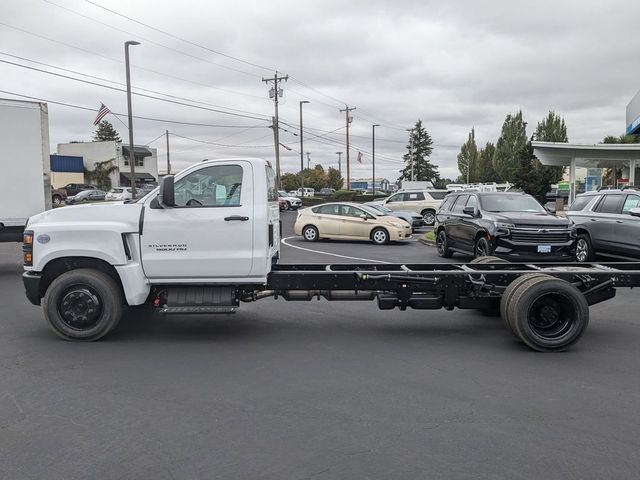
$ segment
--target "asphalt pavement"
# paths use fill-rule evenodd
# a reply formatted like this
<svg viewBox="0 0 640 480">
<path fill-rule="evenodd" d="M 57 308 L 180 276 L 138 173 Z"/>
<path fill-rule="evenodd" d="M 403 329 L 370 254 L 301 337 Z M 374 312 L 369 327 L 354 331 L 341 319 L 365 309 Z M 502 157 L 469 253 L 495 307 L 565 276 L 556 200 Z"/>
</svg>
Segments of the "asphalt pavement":
<svg viewBox="0 0 640 480">
<path fill-rule="evenodd" d="M 537 354 L 521 345 L 498 318 L 486 317 L 467 311 L 378 311 L 373 302 L 288 302 L 270 299 L 243 306 L 234 316 L 199 317 L 158 315 L 146 309 L 130 309 L 116 330 L 103 341 L 88 344 L 61 342 L 48 331 L 40 308 L 29 305 L 22 292 L 19 244 L 0 244 L 0 479 L 418 479 L 625 479 L 638 478 L 640 442 L 640 355 L 640 299 L 635 291 L 621 290 L 616 299 L 591 307 L 591 323 L 583 339 L 567 353 Z M 439 260 L 433 249 L 416 242 L 378 247 L 367 243 L 318 242 L 311 244 L 292 237 L 282 249 L 282 262 L 352 263 L 355 256 L 363 261 L 430 262 Z M 291 236 L 292 212 L 283 214 L 285 236 Z"/>
</svg>

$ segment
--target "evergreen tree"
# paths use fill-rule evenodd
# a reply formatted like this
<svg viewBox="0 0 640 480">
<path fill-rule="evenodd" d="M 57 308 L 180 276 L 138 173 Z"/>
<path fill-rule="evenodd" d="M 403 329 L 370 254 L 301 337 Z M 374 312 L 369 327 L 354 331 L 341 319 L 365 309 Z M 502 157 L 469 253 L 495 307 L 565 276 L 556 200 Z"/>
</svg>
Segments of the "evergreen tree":
<svg viewBox="0 0 640 480">
<path fill-rule="evenodd" d="M 412 180 L 411 175 L 411 163 L 413 158 L 413 180 L 420 181 L 431 181 L 435 183 L 439 177 L 438 166 L 431 163 L 429 157 L 433 150 L 433 141 L 430 135 L 422 125 L 422 121 L 418 120 L 410 132 L 410 141 L 406 148 L 408 152 L 403 157 L 406 166 L 401 172 L 399 180 Z M 413 155 L 411 155 L 411 147 L 413 144 Z"/>
<path fill-rule="evenodd" d="M 497 176 L 493 167 L 493 158 L 494 158 L 496 149 L 493 143 L 487 142 L 484 148 L 480 150 L 478 157 L 477 168 L 477 181 L 482 183 L 493 182 L 497 181 Z"/>
<path fill-rule="evenodd" d="M 547 117 L 538 122 L 534 138 L 539 141 L 556 142 L 568 142 L 567 128 L 563 118 L 553 111 L 549 111 Z M 535 157 L 532 161 L 536 176 L 536 191 L 540 191 L 544 190 L 541 195 L 547 192 L 551 184 L 556 183 L 562 179 L 564 171 L 564 167 L 558 166 L 543 166 Z"/>
<path fill-rule="evenodd" d="M 509 114 L 507 115 L 503 124 L 500 137 L 497 142 L 493 165 L 499 181 L 514 181 L 520 164 L 520 159 L 519 157 L 526 148 L 528 140 L 526 134 L 526 125 L 523 119 L 521 110 L 515 115 Z"/>
<path fill-rule="evenodd" d="M 110 122 L 102 120 L 97 127 L 94 133 L 93 138 L 93 142 L 101 141 L 105 141 L 114 140 L 117 142 L 121 142 L 119 135 Z"/>
<path fill-rule="evenodd" d="M 339 170 L 329 167 L 326 175 L 327 179 L 327 187 L 332 189 L 339 190 L 343 188 L 344 180 Z"/>
<path fill-rule="evenodd" d="M 475 140 L 475 131 L 473 127 L 469 134 L 467 142 L 461 146 L 461 150 L 457 157 L 458 170 L 460 171 L 461 177 L 465 183 L 477 182 L 478 158 L 479 154 Z"/>
</svg>

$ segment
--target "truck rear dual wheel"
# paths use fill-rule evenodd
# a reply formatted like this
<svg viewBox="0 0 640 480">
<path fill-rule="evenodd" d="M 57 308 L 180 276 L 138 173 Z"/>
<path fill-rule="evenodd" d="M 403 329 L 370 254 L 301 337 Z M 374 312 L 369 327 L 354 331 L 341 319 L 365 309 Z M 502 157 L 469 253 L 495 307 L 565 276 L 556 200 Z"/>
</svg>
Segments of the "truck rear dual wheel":
<svg viewBox="0 0 640 480">
<path fill-rule="evenodd" d="M 532 349 L 543 352 L 560 351 L 567 349 L 579 339 L 587 328 L 589 320 L 589 308 L 585 297 L 578 289 L 567 281 L 542 274 L 529 274 L 516 279 L 506 290 L 501 303 L 501 310 L 503 317 L 517 337 Z"/>
<path fill-rule="evenodd" d="M 54 333 L 65 340 L 74 341 L 92 341 L 97 340 L 111 331 L 118 323 L 121 317 L 124 304 L 120 287 L 113 278 L 101 271 L 90 269 L 79 269 L 66 272 L 55 279 L 48 288 L 43 300 L 44 315 Z"/>
</svg>

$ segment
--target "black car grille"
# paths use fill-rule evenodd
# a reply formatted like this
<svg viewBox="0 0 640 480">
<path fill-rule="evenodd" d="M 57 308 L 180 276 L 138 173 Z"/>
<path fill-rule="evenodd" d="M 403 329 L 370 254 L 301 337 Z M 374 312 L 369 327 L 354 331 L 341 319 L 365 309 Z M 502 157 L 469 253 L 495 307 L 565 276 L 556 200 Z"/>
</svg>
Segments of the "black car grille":
<svg viewBox="0 0 640 480">
<path fill-rule="evenodd" d="M 570 239 L 570 233 L 567 231 L 545 231 L 529 230 L 525 231 L 511 230 L 511 237 L 512 241 L 522 243 L 534 243 L 538 244 L 547 243 L 549 244 L 554 243 L 567 243 Z"/>
</svg>

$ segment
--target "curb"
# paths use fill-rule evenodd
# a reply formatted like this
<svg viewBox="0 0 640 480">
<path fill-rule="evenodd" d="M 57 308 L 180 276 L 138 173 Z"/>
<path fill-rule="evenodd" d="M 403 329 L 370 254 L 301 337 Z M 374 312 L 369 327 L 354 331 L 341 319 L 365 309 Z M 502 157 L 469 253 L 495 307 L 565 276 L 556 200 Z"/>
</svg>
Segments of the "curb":
<svg viewBox="0 0 640 480">
<path fill-rule="evenodd" d="M 422 236 L 417 240 L 421 243 L 428 246 L 435 247 L 436 247 L 436 243 L 433 241 L 425 239 Z"/>
</svg>

